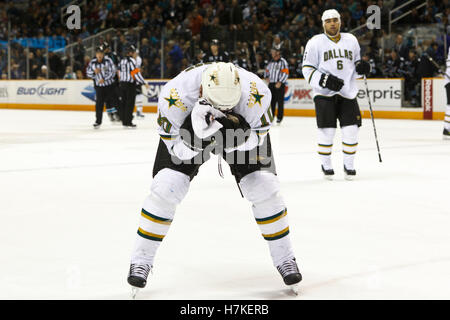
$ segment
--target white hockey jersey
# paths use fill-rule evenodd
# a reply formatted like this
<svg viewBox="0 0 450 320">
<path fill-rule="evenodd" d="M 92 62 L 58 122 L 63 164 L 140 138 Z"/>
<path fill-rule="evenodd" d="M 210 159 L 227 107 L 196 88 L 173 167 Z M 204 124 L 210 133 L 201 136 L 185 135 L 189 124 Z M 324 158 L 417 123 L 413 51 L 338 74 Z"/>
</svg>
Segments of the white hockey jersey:
<svg viewBox="0 0 450 320">
<path fill-rule="evenodd" d="M 142 64 L 142 58 L 138 55 L 137 54 L 136 61 L 136 66 L 139 68 L 141 68 Z"/>
<path fill-rule="evenodd" d="M 193 108 L 200 97 L 200 91 L 202 72 L 212 63 L 201 63 L 188 68 L 167 83 L 162 89 L 159 96 L 158 105 L 158 131 L 162 140 L 164 141 L 170 153 L 174 154 L 183 160 L 193 158 L 197 153 L 184 145 L 179 135 L 179 131 L 187 116 L 190 116 Z M 241 68 L 236 66 L 241 82 L 242 94 L 238 105 L 231 110 L 243 116 L 251 127 L 251 134 L 246 143 L 238 148 L 240 150 L 250 150 L 259 145 L 261 145 L 271 125 L 273 118 L 270 106 L 271 96 L 271 92 L 265 83 L 256 75 Z"/>
<path fill-rule="evenodd" d="M 360 58 L 360 47 L 358 41 L 355 36 L 349 33 L 340 33 L 340 39 L 336 42 L 323 33 L 311 38 L 308 42 L 304 51 L 302 71 L 305 78 L 313 89 L 314 96 L 318 95 L 327 96 L 331 96 L 338 94 L 349 99 L 354 99 L 358 92 L 358 90 L 355 79 L 362 76 L 356 73 L 355 68 L 355 64 Z M 331 74 L 343 80 L 345 84 L 339 92 L 332 91 L 327 88 L 323 88 L 319 84 L 322 74 Z"/>
<path fill-rule="evenodd" d="M 448 85 L 446 84 L 450 83 L 450 52 L 449 50 L 448 56 L 446 62 L 446 71 L 444 77 L 445 80 L 444 85 Z"/>
</svg>

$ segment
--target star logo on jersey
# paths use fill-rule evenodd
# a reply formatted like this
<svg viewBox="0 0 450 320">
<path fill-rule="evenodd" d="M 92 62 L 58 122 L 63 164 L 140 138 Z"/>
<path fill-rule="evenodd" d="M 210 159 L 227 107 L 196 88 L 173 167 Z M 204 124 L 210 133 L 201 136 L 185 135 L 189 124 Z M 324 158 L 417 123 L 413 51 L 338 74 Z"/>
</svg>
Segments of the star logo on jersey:
<svg viewBox="0 0 450 320">
<path fill-rule="evenodd" d="M 254 93 L 252 93 L 252 95 L 254 98 L 254 104 L 258 104 L 257 103 L 261 106 L 262 106 L 261 101 L 261 99 L 265 96 L 258 93 L 260 92 L 256 89 L 255 88 L 256 92 Z"/>
<path fill-rule="evenodd" d="M 168 108 L 170 109 L 173 105 L 174 106 L 182 110 L 182 111 L 186 111 L 187 109 L 187 108 L 183 103 L 180 98 L 176 89 L 174 88 L 173 87 L 170 91 L 170 93 L 169 97 L 164 98 L 169 104 Z"/>
<path fill-rule="evenodd" d="M 215 81 L 216 77 L 214 74 L 211 74 L 210 77 L 210 81 Z"/>
<path fill-rule="evenodd" d="M 251 82 L 250 85 L 250 97 L 248 105 L 250 108 L 257 104 L 262 107 L 262 97 L 263 99 L 264 95 L 260 94 L 255 82 Z"/>
<path fill-rule="evenodd" d="M 176 105 L 176 102 L 180 99 L 177 99 L 173 97 L 172 98 L 172 94 L 170 94 L 169 98 L 164 98 L 165 100 L 169 102 L 169 108 L 174 105 Z"/>
</svg>

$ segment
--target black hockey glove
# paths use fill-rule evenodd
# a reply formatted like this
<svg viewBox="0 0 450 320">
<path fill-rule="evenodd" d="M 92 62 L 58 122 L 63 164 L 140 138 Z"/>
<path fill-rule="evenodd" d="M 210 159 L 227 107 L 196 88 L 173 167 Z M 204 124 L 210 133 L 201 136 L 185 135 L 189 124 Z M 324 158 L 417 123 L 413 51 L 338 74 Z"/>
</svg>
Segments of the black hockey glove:
<svg viewBox="0 0 450 320">
<path fill-rule="evenodd" d="M 196 135 L 193 129 L 191 116 L 187 116 L 185 120 L 180 129 L 180 135 L 185 145 L 186 145 L 190 148 L 195 151 L 202 151 L 212 143 L 215 141 L 214 137 L 210 137 L 202 139 Z"/>
<path fill-rule="evenodd" d="M 225 112 L 226 117 L 216 118 L 215 120 L 220 123 L 224 126 L 219 130 L 222 135 L 222 139 L 223 145 L 220 145 L 219 141 L 217 141 L 218 149 L 223 148 L 234 148 L 239 146 L 245 143 L 249 137 L 251 132 L 250 126 L 243 116 L 231 111 L 227 111 L 229 112 Z"/>
<path fill-rule="evenodd" d="M 371 71 L 371 67 L 370 63 L 363 60 L 360 60 L 355 63 L 355 69 L 358 74 L 365 75 L 369 75 Z"/>
<path fill-rule="evenodd" d="M 322 74 L 321 78 L 319 82 L 319 85 L 324 88 L 327 88 L 333 91 L 340 91 L 344 84 L 344 81 L 341 79 L 332 75 L 333 74 Z"/>
</svg>

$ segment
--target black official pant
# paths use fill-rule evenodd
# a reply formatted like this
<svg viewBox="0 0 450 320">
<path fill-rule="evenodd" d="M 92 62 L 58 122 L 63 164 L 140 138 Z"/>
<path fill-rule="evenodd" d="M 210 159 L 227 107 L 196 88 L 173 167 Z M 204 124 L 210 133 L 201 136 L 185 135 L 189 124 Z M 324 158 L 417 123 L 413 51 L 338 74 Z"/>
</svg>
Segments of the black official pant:
<svg viewBox="0 0 450 320">
<path fill-rule="evenodd" d="M 121 100 L 120 116 L 122 121 L 123 125 L 131 125 L 132 123 L 133 111 L 135 102 L 136 92 L 136 84 L 127 82 L 120 82 Z"/>
<path fill-rule="evenodd" d="M 276 106 L 278 103 L 278 109 L 277 118 L 280 122 L 283 118 L 284 114 L 284 102 L 285 88 L 285 84 L 281 84 L 280 88 L 276 88 L 275 83 L 269 83 L 269 88 L 271 92 L 272 96 L 271 104 L 272 114 L 275 115 Z"/>
<path fill-rule="evenodd" d="M 95 108 L 96 118 L 96 123 L 101 124 L 102 122 L 103 111 L 105 103 L 107 103 L 109 98 L 109 95 L 111 91 L 111 86 L 99 87 L 101 86 L 95 86 L 96 96 L 96 104 Z"/>
<path fill-rule="evenodd" d="M 119 98 L 119 86 L 117 82 L 115 80 L 109 87 L 108 100 L 107 98 L 106 105 L 106 109 L 108 110 L 116 108 L 116 109 L 118 113 L 120 109 Z"/>
</svg>

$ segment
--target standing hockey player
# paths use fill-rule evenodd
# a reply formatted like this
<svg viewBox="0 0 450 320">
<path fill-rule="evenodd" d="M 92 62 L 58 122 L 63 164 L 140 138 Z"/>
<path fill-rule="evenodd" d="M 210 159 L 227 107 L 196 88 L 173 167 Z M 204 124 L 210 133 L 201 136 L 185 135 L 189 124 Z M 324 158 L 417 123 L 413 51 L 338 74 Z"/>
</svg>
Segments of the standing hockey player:
<svg viewBox="0 0 450 320">
<path fill-rule="evenodd" d="M 444 123 L 443 138 L 449 141 L 450 137 L 450 51 L 449 51 L 446 63 L 445 84 L 447 100 L 447 103 L 445 111 Z"/>
<path fill-rule="evenodd" d="M 360 59 L 360 47 L 356 38 L 351 33 L 340 33 L 340 15 L 335 9 L 323 11 L 322 20 L 324 33 L 315 36 L 308 41 L 304 53 L 302 70 L 305 78 L 313 89 L 315 107 L 318 130 L 318 151 L 321 161 L 323 173 L 327 179 L 332 179 L 334 174 L 331 158 L 333 142 L 338 120 L 341 128 L 344 169 L 346 179 L 351 180 L 355 177 L 356 173 L 354 165 L 354 160 L 358 142 L 358 132 L 361 125 L 361 116 L 356 97 L 358 90 L 356 83 L 356 78 L 370 73 L 371 69 L 370 64 Z"/>
<path fill-rule="evenodd" d="M 143 110 L 144 96 L 142 92 L 142 85 L 138 84 L 136 86 L 136 96 L 135 100 L 136 110 L 136 117 L 139 118 L 144 118 Z M 137 49 L 135 55 L 135 56 L 137 68 L 138 68 L 142 71 L 141 66 L 142 68 L 142 59 L 139 55 L 139 51 Z"/>
<path fill-rule="evenodd" d="M 211 151 L 216 154 L 222 154 L 229 165 L 243 196 L 253 204 L 252 210 L 263 237 L 267 241 L 274 266 L 278 269 L 286 285 L 295 286 L 302 278 L 297 266 L 289 236 L 289 229 L 286 206 L 280 192 L 280 188 L 271 149 L 269 130 L 273 118 L 270 107 L 271 96 L 270 91 L 258 76 L 230 63 L 207 63 L 190 67 L 182 72 L 163 87 L 158 102 L 158 120 L 160 140 L 153 168 L 153 181 L 150 194 L 143 203 L 137 237 L 131 259 L 128 282 L 136 293 L 137 288 L 145 287 L 148 275 L 153 265 L 156 251 L 167 233 L 175 215 L 176 206 L 183 200 L 187 193 L 192 180 L 197 174 L 201 165 L 209 159 Z M 194 143 L 182 133 L 187 131 L 198 143 Z M 230 131 L 233 135 L 240 131 L 241 135 L 228 138 Z"/>
</svg>

